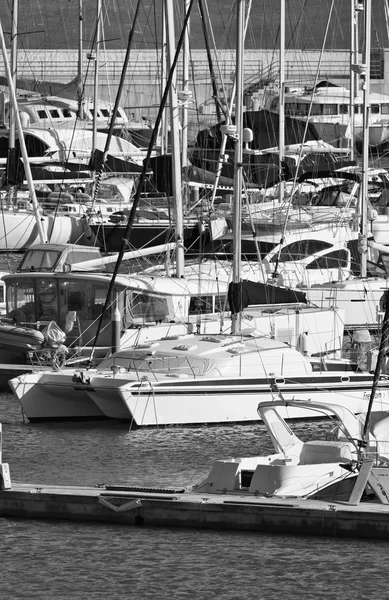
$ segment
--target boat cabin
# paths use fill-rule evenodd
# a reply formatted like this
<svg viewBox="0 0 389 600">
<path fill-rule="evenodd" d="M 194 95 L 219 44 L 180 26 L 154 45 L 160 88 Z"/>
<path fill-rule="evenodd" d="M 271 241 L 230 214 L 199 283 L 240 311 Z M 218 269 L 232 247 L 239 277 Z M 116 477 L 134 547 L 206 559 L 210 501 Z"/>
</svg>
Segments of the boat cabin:
<svg viewBox="0 0 389 600">
<path fill-rule="evenodd" d="M 30 247 L 23 256 L 17 268 L 17 272 L 34 272 L 32 271 L 44 272 L 65 271 L 70 269 L 70 265 L 74 265 L 77 263 L 101 258 L 101 254 L 99 248 L 72 244 L 62 244 L 43 243 L 37 244 Z"/>
<path fill-rule="evenodd" d="M 97 265 L 101 256 L 98 248 L 68 244 L 36 244 L 25 253 L 15 273 L 5 275 L 6 295 L 5 316 L 9 322 L 19 326 L 42 329 L 53 320 L 67 335 L 66 345 L 92 345 L 96 334 L 109 290 L 112 275 Z M 216 281 L 205 289 L 197 282 L 152 275 L 120 275 L 116 277 L 111 298 L 117 298 L 117 305 L 120 312 L 122 330 L 164 323 L 186 323 L 191 315 L 195 318 L 199 315 L 218 313 L 228 309 L 226 301 L 227 288 L 221 290 Z M 112 341 L 112 323 L 113 301 L 104 314 L 98 342 L 99 346 L 110 346 Z"/>
<path fill-rule="evenodd" d="M 310 89 L 298 89 L 285 93 L 285 104 L 284 108 L 285 116 L 298 117 L 302 118 L 319 116 L 324 117 L 330 117 L 339 116 L 344 118 L 349 116 L 350 98 L 350 93 L 348 89 L 343 87 L 323 85 L 318 84 L 314 90 Z M 371 95 L 370 114 L 373 116 L 382 115 L 388 118 L 389 114 L 389 97 L 381 94 L 373 93 Z M 280 97 L 278 94 L 269 98 L 266 107 L 271 111 L 278 112 L 280 104 Z M 362 97 L 356 97 L 354 106 L 355 114 L 363 115 L 363 104 Z"/>
<path fill-rule="evenodd" d="M 18 94 L 18 104 L 21 121 L 24 127 L 34 126 L 47 129 L 62 125 L 73 127 L 76 124 L 92 129 L 94 114 L 96 111 L 96 120 L 99 127 L 108 127 L 113 113 L 113 105 L 101 100 L 96 108 L 92 101 L 87 101 L 87 105 L 84 108 L 84 119 L 80 122 L 78 102 L 54 96 L 24 95 Z M 122 127 L 129 125 L 129 120 L 123 108 L 118 106 L 115 121 L 116 127 Z M 5 125 L 9 126 L 10 100 L 4 100 L 4 111 L 3 120 Z"/>
</svg>

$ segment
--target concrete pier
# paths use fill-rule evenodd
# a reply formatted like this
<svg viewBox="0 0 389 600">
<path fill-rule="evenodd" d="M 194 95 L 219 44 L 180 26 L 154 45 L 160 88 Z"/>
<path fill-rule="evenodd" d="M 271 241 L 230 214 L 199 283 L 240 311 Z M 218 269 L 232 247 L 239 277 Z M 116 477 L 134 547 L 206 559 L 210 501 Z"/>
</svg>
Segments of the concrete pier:
<svg viewBox="0 0 389 600">
<path fill-rule="evenodd" d="M 12 483 L 11 489 L 0 490 L 0 517 L 52 520 L 66 520 L 80 522 L 101 522 L 135 526 L 169 527 L 234 530 L 266 533 L 326 536 L 345 538 L 365 538 L 389 540 L 389 506 L 376 503 L 364 502 L 357 506 L 352 506 L 345 503 L 333 503 L 311 500 L 250 497 L 239 495 L 218 495 L 196 494 L 179 489 L 164 490 L 156 489 L 128 488 L 117 486 L 87 487 L 58 486 Z"/>
</svg>

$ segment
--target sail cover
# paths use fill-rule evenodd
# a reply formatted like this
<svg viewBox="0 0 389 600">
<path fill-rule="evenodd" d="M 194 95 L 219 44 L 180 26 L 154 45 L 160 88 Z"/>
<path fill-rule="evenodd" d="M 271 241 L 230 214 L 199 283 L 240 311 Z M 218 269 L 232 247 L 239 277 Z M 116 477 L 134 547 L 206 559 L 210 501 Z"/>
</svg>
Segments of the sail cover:
<svg viewBox="0 0 389 600">
<path fill-rule="evenodd" d="M 233 282 L 229 284 L 228 293 L 228 300 L 230 309 L 232 314 L 236 314 L 245 308 L 251 305 L 263 305 L 307 303 L 306 293 L 269 284 L 254 282 L 247 280 L 237 283 Z"/>
</svg>

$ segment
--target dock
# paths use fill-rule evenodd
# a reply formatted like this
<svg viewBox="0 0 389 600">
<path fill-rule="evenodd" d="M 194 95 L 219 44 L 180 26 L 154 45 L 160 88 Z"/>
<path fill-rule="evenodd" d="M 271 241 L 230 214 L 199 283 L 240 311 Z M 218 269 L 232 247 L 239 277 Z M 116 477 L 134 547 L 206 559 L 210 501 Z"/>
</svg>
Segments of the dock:
<svg viewBox="0 0 389 600">
<path fill-rule="evenodd" d="M 389 505 L 363 501 L 356 507 L 343 502 L 331 503 L 315 500 L 271 498 L 230 494 L 207 495 L 190 492 L 183 489 L 153 489 L 116 486 L 99 486 L 95 487 L 39 485 L 13 482 L 10 488 L 0 490 L 0 518 L 54 520 L 63 520 L 79 522 L 114 523 L 139 527 L 158 527 L 227 530 L 273 534 L 286 534 L 335 537 L 342 538 L 389 539 Z"/>
</svg>

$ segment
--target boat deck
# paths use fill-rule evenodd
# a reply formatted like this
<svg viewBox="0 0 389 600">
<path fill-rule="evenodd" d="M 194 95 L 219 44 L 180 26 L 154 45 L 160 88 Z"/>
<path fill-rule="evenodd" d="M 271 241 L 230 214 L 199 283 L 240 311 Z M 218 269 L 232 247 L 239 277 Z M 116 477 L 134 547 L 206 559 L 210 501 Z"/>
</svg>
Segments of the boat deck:
<svg viewBox="0 0 389 600">
<path fill-rule="evenodd" d="M 153 526 L 208 529 L 225 529 L 265 533 L 312 535 L 321 536 L 381 539 L 389 539 L 389 505 L 369 502 L 362 502 L 356 506 L 341 502 L 330 502 L 292 498 L 270 498 L 233 494 L 210 495 L 188 492 L 182 489 L 153 489 L 116 486 L 101 486 L 95 487 L 39 485 L 13 482 L 11 489 L 0 490 L 0 517 L 32 519 L 117 523 L 135 526 Z"/>
</svg>

